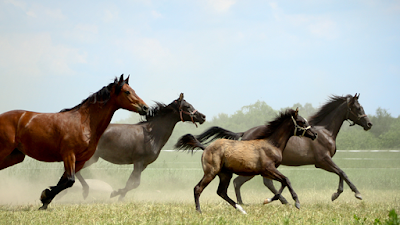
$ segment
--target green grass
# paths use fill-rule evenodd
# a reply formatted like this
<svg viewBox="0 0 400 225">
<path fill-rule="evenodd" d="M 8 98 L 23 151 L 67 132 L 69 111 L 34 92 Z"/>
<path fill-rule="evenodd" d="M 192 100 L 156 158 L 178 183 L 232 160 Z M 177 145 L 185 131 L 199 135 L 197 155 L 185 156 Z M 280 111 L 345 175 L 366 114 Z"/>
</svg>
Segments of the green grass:
<svg viewBox="0 0 400 225">
<path fill-rule="evenodd" d="M 63 171 L 61 163 L 42 163 L 28 158 L 22 163 L 0 171 L 0 224 L 374 224 L 377 220 L 383 224 L 388 218 L 389 211 L 393 209 L 398 215 L 400 207 L 400 152 L 338 152 L 334 160 L 346 173 L 362 194 L 363 200 L 357 200 L 346 184 L 342 195 L 334 202 L 330 201 L 332 193 L 336 191 L 339 179 L 336 175 L 310 166 L 296 167 L 280 167 L 279 170 L 289 178 L 300 199 L 301 210 L 275 202 L 268 205 L 262 205 L 263 199 L 272 197 L 271 193 L 263 186 L 261 177 L 256 177 L 242 187 L 242 196 L 247 205 L 243 206 L 249 215 L 243 215 L 230 206 L 215 193 L 220 179 L 217 178 L 206 188 L 200 199 L 203 214 L 196 214 L 193 197 L 193 188 L 202 177 L 200 158 L 201 151 L 193 155 L 180 152 L 162 152 L 158 160 L 152 164 L 143 172 L 141 185 L 127 194 L 124 202 L 109 198 L 109 193 L 92 190 L 87 200 L 82 199 L 80 190 L 76 191 L 71 190 L 64 196 L 53 201 L 46 212 L 37 210 L 40 205 L 39 196 L 44 188 L 56 184 Z M 118 166 L 101 161 L 83 171 L 84 177 L 98 179 L 106 182 L 116 189 L 123 187 L 132 170 L 132 165 Z M 283 194 L 292 205 L 294 203 L 286 189 Z M 235 200 L 232 184 L 227 193 Z"/>
</svg>

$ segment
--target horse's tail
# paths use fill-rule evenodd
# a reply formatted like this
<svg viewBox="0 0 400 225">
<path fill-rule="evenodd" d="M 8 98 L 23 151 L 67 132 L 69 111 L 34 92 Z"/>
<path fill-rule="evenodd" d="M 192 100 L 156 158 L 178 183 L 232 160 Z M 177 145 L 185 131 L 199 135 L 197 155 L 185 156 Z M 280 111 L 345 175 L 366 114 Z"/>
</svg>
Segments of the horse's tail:
<svg viewBox="0 0 400 225">
<path fill-rule="evenodd" d="M 196 148 L 203 150 L 205 149 L 205 146 L 197 140 L 194 136 L 190 134 L 185 134 L 187 135 L 182 136 L 177 142 L 174 147 L 177 149 L 182 150 L 188 150 L 193 152 Z"/>
<path fill-rule="evenodd" d="M 223 138 L 224 139 L 239 140 L 244 134 L 244 132 L 235 133 L 233 132 L 217 126 L 213 126 L 201 134 L 196 136 L 197 140 L 201 143 L 203 144 L 203 143 L 207 144 L 217 139 Z M 207 141 L 210 137 L 212 139 L 208 141 Z"/>
</svg>

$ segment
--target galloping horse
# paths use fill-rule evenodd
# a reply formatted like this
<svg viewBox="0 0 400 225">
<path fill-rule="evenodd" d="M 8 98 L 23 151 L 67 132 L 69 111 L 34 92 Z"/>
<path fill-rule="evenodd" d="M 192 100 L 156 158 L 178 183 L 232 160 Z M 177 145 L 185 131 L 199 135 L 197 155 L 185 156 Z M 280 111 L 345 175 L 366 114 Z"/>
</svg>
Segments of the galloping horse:
<svg viewBox="0 0 400 225">
<path fill-rule="evenodd" d="M 338 96 L 332 96 L 328 102 L 316 113 L 310 118 L 309 123 L 315 128 L 318 133 L 318 140 L 313 142 L 306 139 L 301 139 L 297 137 L 292 137 L 289 141 L 283 153 L 282 165 L 290 166 L 315 165 L 315 167 L 323 169 L 329 172 L 333 172 L 339 176 L 339 186 L 337 192 L 332 195 L 332 201 L 338 198 L 343 191 L 343 180 L 346 182 L 354 193 L 356 198 L 361 200 L 362 198 L 360 193 L 344 172 L 333 162 L 332 158 L 336 152 L 336 138 L 343 123 L 346 119 L 352 121 L 351 126 L 357 124 L 363 127 L 366 131 L 370 129 L 372 125 L 363 108 L 358 101 L 360 94 L 354 96 L 348 95 L 344 97 Z M 262 130 L 264 125 L 252 128 L 245 132 L 239 133 L 235 133 L 218 127 L 214 127 L 195 137 L 202 142 L 213 136 L 213 140 L 219 138 L 224 138 L 238 140 L 252 140 L 256 138 Z M 233 181 L 237 198 L 239 204 L 243 204 L 240 191 L 240 187 L 246 182 L 255 176 L 239 176 Z M 264 177 L 263 179 L 264 183 L 273 193 L 278 193 L 274 186 L 272 180 Z M 289 203 L 282 195 L 279 200 L 284 204 Z"/>
<path fill-rule="evenodd" d="M 282 185 L 278 193 L 271 199 L 266 199 L 264 203 L 268 203 L 278 199 L 283 189 L 287 186 L 295 202 L 295 206 L 299 209 L 300 205 L 297 195 L 293 189 L 288 178 L 279 172 L 277 168 L 281 163 L 282 157 L 282 153 L 290 137 L 294 135 L 305 136 L 314 140 L 317 136 L 316 132 L 311 128 L 306 120 L 299 115 L 297 110 L 288 109 L 286 112 L 282 112 L 275 120 L 266 125 L 255 140 L 243 141 L 220 139 L 212 143 L 207 147 L 203 146 L 193 135 L 188 134 L 180 138 L 175 146 L 179 149 L 193 150 L 197 148 L 204 150 L 202 157 L 202 163 L 204 175 L 200 182 L 195 186 L 194 191 L 195 202 L 197 211 L 201 213 L 199 198 L 205 187 L 218 175 L 220 179 L 217 194 L 242 213 L 246 214 L 242 207 L 233 201 L 227 194 L 227 190 L 233 173 L 241 175 L 253 176 L 259 174 L 265 177 L 279 181 Z"/>
<path fill-rule="evenodd" d="M 6 112 L 0 115 L 0 169 L 3 169 L 23 161 L 26 155 L 38 160 L 46 162 L 56 162 L 63 161 L 65 171 L 62 176 L 57 185 L 44 190 L 41 195 L 40 199 L 43 204 L 39 209 L 47 209 L 48 205 L 57 194 L 63 190 L 72 186 L 75 180 L 75 173 L 79 171 L 87 160 L 90 159 L 95 151 L 97 144 L 101 136 L 109 124 L 115 111 L 122 108 L 142 114 L 147 114 L 148 107 L 141 98 L 136 95 L 134 90 L 128 85 L 129 77 L 124 81 L 122 74 L 121 77 L 90 96 L 78 105 L 70 109 L 65 109 L 58 113 L 41 113 L 19 110 Z"/>
<path fill-rule="evenodd" d="M 134 164 L 134 168 L 126 184 L 125 188 L 112 192 L 110 197 L 114 197 L 120 195 L 119 200 L 123 199 L 128 191 L 138 187 L 140 183 L 142 171 L 150 164 L 154 162 L 158 157 L 162 148 L 169 139 L 176 124 L 180 121 L 184 122 L 187 121 L 192 122 L 197 126 L 196 122 L 201 124 L 205 122 L 205 116 L 195 109 L 192 105 L 185 101 L 182 92 L 178 98 L 168 105 L 159 103 L 150 109 L 146 117 L 146 121 L 135 124 L 110 124 L 100 139 L 97 149 L 92 158 L 85 163 L 84 167 L 87 167 L 98 161 L 99 157 L 114 164 Z M 76 176 L 82 184 L 84 198 L 88 196 L 89 187 L 79 172 Z"/>
</svg>

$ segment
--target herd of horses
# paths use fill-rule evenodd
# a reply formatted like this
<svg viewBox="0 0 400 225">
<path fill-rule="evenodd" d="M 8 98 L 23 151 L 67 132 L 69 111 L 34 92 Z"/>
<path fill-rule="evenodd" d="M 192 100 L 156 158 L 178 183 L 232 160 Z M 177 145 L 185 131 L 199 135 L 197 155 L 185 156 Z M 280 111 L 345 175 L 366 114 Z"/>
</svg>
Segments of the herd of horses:
<svg viewBox="0 0 400 225">
<path fill-rule="evenodd" d="M 43 162 L 64 162 L 64 172 L 57 184 L 42 191 L 40 198 L 43 205 L 38 209 L 46 209 L 57 194 L 73 185 L 76 176 L 82 185 L 84 199 L 89 195 L 89 187 L 79 170 L 94 164 L 100 158 L 115 164 L 133 164 L 133 170 L 124 188 L 113 191 L 110 197 L 119 196 L 120 200 L 124 198 L 127 192 L 138 187 L 140 183 L 142 171 L 158 158 L 161 150 L 170 137 L 176 124 L 180 121 L 204 124 L 206 117 L 185 100 L 182 94 L 168 105 L 156 102 L 155 106 L 149 107 L 135 92 L 129 85 L 129 77 L 125 79 L 121 76 L 71 109 L 64 109 L 57 113 L 42 113 L 20 110 L 8 111 L 0 115 L 0 170 L 22 162 L 26 155 Z M 296 207 L 300 209 L 300 202 L 288 178 L 276 169 L 281 165 L 296 166 L 311 165 L 339 175 L 339 186 L 337 192 L 332 195 L 332 202 L 343 192 L 343 180 L 347 183 L 358 199 L 362 199 L 361 194 L 347 176 L 332 160 L 336 152 L 336 138 L 344 121 L 348 120 L 368 130 L 373 126 L 358 100 L 359 94 L 343 96 L 333 96 L 308 121 L 300 115 L 298 110 L 288 109 L 282 112 L 273 120 L 264 125 L 252 128 L 244 132 L 236 133 L 220 127 L 213 127 L 198 135 L 187 134 L 181 137 L 175 145 L 176 149 L 192 151 L 197 148 L 203 150 L 202 163 L 204 175 L 194 189 L 196 211 L 201 212 L 199 199 L 203 189 L 217 176 L 221 179 L 216 193 L 235 208 L 245 214 L 240 191 L 241 186 L 256 175 L 261 175 L 266 186 L 274 193 L 274 197 L 264 200 L 265 204 L 279 199 L 283 204 L 289 203 L 281 194 L 285 186 L 289 189 Z M 114 112 L 121 108 L 138 113 L 144 117 L 143 121 L 136 124 L 110 124 Z M 237 199 L 237 203 L 226 194 L 233 173 L 240 175 L 233 181 Z M 273 185 L 272 180 L 280 181 L 281 187 L 277 191 Z"/>
</svg>

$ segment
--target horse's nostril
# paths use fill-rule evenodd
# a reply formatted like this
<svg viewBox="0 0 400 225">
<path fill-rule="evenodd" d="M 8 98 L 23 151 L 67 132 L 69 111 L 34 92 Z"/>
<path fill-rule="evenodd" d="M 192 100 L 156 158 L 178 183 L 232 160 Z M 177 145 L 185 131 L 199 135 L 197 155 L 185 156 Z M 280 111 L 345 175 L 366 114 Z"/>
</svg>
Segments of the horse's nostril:
<svg viewBox="0 0 400 225">
<path fill-rule="evenodd" d="M 374 125 L 372 123 L 368 123 L 368 127 L 372 127 Z"/>
<path fill-rule="evenodd" d="M 141 108 L 145 111 L 148 111 L 148 106 L 145 106 L 145 105 Z"/>
</svg>

